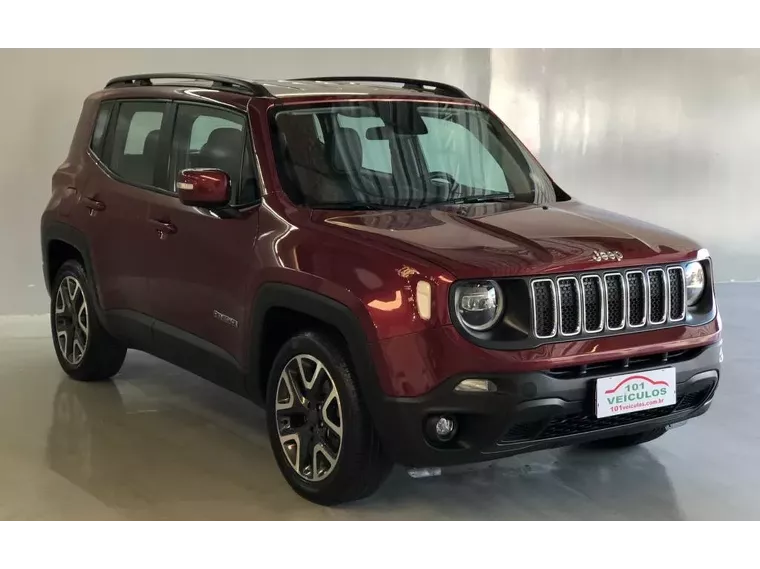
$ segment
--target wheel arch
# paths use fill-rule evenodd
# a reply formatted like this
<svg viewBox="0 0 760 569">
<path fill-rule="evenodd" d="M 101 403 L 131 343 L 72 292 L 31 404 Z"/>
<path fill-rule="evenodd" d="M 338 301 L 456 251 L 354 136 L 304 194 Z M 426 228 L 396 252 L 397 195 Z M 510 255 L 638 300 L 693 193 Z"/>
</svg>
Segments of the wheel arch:
<svg viewBox="0 0 760 569">
<path fill-rule="evenodd" d="M 280 346 L 294 330 L 315 328 L 333 336 L 346 350 L 350 365 L 357 375 L 360 391 L 369 408 L 371 399 L 380 389 L 372 359 L 368 335 L 358 315 L 344 304 L 330 297 L 293 285 L 281 283 L 266 283 L 259 289 L 253 305 L 250 330 L 247 390 L 251 398 L 258 403 L 263 403 L 272 363 Z M 271 325 L 274 318 L 289 316 L 298 320 L 289 322 L 277 330 L 286 330 L 286 334 L 274 332 Z"/>
<path fill-rule="evenodd" d="M 69 225 L 58 222 L 50 222 L 43 225 L 41 242 L 42 246 L 43 272 L 45 284 L 50 295 L 53 281 L 58 270 L 65 260 L 72 258 L 78 260 L 82 263 L 86 273 L 96 295 L 96 310 L 103 321 L 100 307 L 102 306 L 95 272 L 93 266 L 90 250 L 86 236 L 79 230 Z"/>
</svg>

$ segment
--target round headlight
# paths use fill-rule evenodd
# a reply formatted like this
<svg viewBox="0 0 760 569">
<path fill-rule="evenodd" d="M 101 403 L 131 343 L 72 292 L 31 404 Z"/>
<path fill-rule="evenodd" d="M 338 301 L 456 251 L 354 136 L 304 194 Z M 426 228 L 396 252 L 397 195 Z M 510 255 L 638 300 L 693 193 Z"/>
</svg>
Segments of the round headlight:
<svg viewBox="0 0 760 569">
<path fill-rule="evenodd" d="M 689 306 L 693 306 L 697 304 L 701 298 L 705 287 L 705 277 L 704 270 L 701 263 L 697 262 L 692 262 L 686 265 L 685 270 L 686 301 Z"/>
<path fill-rule="evenodd" d="M 465 327 L 474 331 L 481 331 L 486 330 L 494 326 L 502 314 L 504 307 L 503 295 L 499 286 L 493 281 L 484 281 L 463 284 L 458 286 L 455 293 L 455 310 L 458 319 Z"/>
</svg>

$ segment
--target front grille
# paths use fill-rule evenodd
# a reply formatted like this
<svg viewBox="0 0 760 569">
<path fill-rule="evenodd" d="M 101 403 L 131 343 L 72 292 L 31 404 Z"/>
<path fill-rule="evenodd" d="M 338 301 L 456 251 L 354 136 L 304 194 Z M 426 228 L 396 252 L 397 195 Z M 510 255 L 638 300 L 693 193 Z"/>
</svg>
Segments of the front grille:
<svg viewBox="0 0 760 569">
<path fill-rule="evenodd" d="M 707 387 L 698 391 L 679 396 L 675 405 L 609 417 L 599 418 L 587 413 L 580 413 L 558 417 L 543 422 L 535 421 L 514 424 L 501 439 L 498 444 L 504 444 L 522 441 L 538 441 L 585 433 L 610 428 L 622 426 L 646 420 L 664 417 L 676 412 L 694 409 L 702 405 L 709 397 L 712 387 Z"/>
<path fill-rule="evenodd" d="M 685 318 L 685 282 L 683 270 L 679 265 L 665 268 L 654 267 L 645 271 L 636 269 L 623 272 L 612 272 L 534 279 L 531 283 L 531 293 L 533 325 L 533 334 L 538 338 L 570 337 L 579 334 L 599 334 L 668 324 L 681 321 Z"/>
</svg>

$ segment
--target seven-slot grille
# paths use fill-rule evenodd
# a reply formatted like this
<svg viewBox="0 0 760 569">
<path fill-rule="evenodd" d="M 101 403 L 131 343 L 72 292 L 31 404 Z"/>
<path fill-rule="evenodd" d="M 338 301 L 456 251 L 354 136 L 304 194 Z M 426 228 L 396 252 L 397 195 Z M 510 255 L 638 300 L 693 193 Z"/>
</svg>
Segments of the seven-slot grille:
<svg viewBox="0 0 760 569">
<path fill-rule="evenodd" d="M 679 265 L 664 268 L 634 269 L 628 271 L 534 279 L 531 283 L 531 298 L 533 313 L 533 333 L 538 338 L 571 337 L 582 333 L 591 334 L 641 328 L 681 321 L 685 316 L 685 282 L 683 269 Z"/>
</svg>

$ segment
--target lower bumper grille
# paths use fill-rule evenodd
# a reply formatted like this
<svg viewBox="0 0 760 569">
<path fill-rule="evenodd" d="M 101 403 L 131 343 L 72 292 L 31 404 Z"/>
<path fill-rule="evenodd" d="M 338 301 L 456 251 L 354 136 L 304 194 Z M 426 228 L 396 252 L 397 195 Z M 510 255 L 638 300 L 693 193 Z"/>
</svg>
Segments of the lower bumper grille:
<svg viewBox="0 0 760 569">
<path fill-rule="evenodd" d="M 696 408 L 703 404 L 709 396 L 713 388 L 710 387 L 678 397 L 676 405 L 610 417 L 598 418 L 592 414 L 584 413 L 557 417 L 547 421 L 537 421 L 514 424 L 499 442 L 501 444 L 529 441 L 538 441 L 586 433 L 609 428 L 627 425 L 651 419 L 664 417 L 676 412 Z"/>
</svg>

